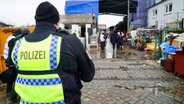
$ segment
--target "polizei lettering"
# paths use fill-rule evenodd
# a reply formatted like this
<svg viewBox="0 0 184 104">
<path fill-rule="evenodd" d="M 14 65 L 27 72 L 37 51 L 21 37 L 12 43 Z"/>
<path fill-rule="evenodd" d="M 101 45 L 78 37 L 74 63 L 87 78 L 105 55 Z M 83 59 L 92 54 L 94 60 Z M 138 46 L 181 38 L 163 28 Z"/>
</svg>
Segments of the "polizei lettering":
<svg viewBox="0 0 184 104">
<path fill-rule="evenodd" d="M 21 51 L 20 54 L 20 60 L 24 59 L 25 60 L 39 59 L 45 59 L 45 51 L 41 50 L 39 51 L 23 51 L 25 52 Z"/>
</svg>

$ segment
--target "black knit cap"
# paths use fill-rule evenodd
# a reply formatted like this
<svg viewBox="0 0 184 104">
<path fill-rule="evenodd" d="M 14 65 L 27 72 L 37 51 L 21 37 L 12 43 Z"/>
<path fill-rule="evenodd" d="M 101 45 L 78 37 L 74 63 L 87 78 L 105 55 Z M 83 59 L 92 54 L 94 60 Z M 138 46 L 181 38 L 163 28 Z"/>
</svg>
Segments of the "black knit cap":
<svg viewBox="0 0 184 104">
<path fill-rule="evenodd" d="M 59 19 L 59 13 L 55 6 L 50 3 L 46 1 L 47 2 L 43 2 L 40 4 L 39 5 L 36 10 L 35 18 L 36 22 L 41 21 L 43 21 L 55 24 L 55 23 L 59 22 L 60 17 Z"/>
</svg>

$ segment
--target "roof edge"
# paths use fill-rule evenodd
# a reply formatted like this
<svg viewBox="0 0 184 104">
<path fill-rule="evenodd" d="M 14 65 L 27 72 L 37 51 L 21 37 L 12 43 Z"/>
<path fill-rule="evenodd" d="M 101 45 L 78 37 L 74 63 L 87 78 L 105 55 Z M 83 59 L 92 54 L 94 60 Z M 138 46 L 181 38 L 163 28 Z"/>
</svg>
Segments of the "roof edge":
<svg viewBox="0 0 184 104">
<path fill-rule="evenodd" d="M 149 7 L 147 8 L 149 9 L 158 5 L 164 2 L 169 1 L 167 0 L 164 0 L 160 1 L 160 2 Z"/>
</svg>

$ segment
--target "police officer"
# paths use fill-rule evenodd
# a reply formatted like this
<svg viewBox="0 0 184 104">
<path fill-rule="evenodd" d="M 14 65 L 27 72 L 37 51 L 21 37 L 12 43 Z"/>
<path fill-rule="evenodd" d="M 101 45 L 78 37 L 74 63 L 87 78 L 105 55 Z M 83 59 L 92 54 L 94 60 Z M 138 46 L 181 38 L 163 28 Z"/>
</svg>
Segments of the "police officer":
<svg viewBox="0 0 184 104">
<path fill-rule="evenodd" d="M 36 22 L 36 26 L 34 31 L 28 35 L 18 40 L 15 45 L 11 55 L 14 64 L 18 70 L 18 75 L 16 79 L 15 88 L 16 91 L 21 98 L 20 102 L 23 104 L 43 104 L 47 103 L 52 104 L 81 104 L 81 91 L 82 85 L 81 81 L 88 82 L 92 80 L 94 76 L 95 72 L 95 68 L 93 63 L 91 59 L 88 55 L 80 40 L 76 37 L 72 35 L 68 35 L 56 32 L 58 25 L 59 19 L 59 14 L 57 10 L 51 3 L 47 2 L 42 2 L 37 8 L 35 18 Z"/>
</svg>

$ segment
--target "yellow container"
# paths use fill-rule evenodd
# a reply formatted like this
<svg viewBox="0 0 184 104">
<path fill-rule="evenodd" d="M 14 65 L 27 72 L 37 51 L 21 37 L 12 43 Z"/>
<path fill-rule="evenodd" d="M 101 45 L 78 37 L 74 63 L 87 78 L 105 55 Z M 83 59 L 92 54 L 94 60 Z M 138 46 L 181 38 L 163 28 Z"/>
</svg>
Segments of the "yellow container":
<svg viewBox="0 0 184 104">
<path fill-rule="evenodd" d="M 3 71 L 7 69 L 4 58 L 3 57 L 5 43 L 8 37 L 13 34 L 14 31 L 18 29 L 17 27 L 2 27 L 4 28 L 0 28 L 0 74 L 2 74 L 2 70 Z M 35 27 L 28 27 L 29 31 L 32 32 L 34 31 Z M 25 27 L 20 27 L 20 29 L 23 29 Z"/>
<path fill-rule="evenodd" d="M 34 31 L 35 27 L 28 27 L 28 28 L 30 32 L 30 33 Z"/>
</svg>

